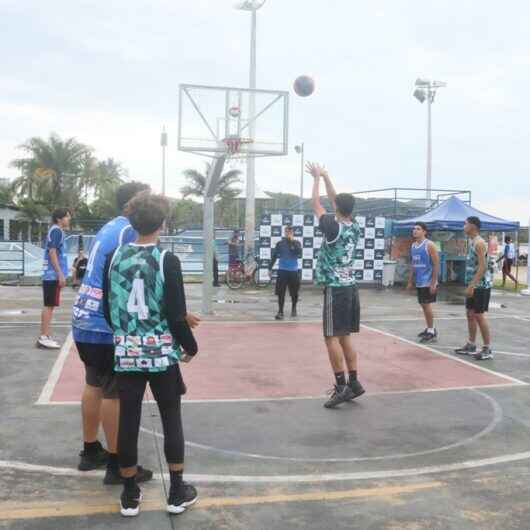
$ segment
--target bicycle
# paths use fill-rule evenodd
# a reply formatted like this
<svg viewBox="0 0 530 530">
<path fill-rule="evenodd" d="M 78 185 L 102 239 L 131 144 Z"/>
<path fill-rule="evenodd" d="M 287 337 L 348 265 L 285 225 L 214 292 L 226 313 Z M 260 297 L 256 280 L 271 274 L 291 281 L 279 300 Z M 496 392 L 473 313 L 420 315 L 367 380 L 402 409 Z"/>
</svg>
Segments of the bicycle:
<svg viewBox="0 0 530 530">
<path fill-rule="evenodd" d="M 244 262 L 239 259 L 235 265 L 229 265 L 225 275 L 225 280 L 228 287 L 235 290 L 247 285 L 260 289 L 268 287 L 271 283 L 272 280 L 270 272 L 267 275 L 266 279 L 260 277 L 260 261 L 259 257 L 248 254 Z"/>
</svg>

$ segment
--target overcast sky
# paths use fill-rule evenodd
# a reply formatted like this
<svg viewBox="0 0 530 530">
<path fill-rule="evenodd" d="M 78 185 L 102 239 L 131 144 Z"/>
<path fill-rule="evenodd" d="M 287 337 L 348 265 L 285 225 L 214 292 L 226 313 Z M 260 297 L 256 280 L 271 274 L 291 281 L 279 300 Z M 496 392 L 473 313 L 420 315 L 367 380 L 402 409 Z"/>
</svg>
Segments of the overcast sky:
<svg viewBox="0 0 530 530">
<path fill-rule="evenodd" d="M 292 146 L 305 141 L 307 158 L 324 162 L 341 190 L 352 191 L 391 187 L 421 187 L 425 186 L 426 108 L 411 96 L 418 75 L 448 82 L 447 88 L 440 90 L 433 108 L 433 187 L 472 190 L 475 207 L 527 224 L 530 211 L 530 109 L 530 41 L 528 37 L 529 3 L 524 1 L 452 0 L 433 2 L 413 0 L 268 0 L 258 15 L 258 87 L 289 91 L 296 76 L 310 73 L 316 80 L 317 92 L 306 100 L 291 94 L 290 156 L 257 161 L 258 186 L 262 189 L 297 193 L 299 185 L 299 159 Z M 178 83 L 244 86 L 248 83 L 249 13 L 233 10 L 231 0 L 69 0 L 0 0 L 0 50 L 0 176 L 16 176 L 7 163 L 17 155 L 16 146 L 32 136 L 47 136 L 53 131 L 64 137 L 74 136 L 95 148 L 97 157 L 114 157 L 123 163 L 133 178 L 143 180 L 160 190 L 161 157 L 159 143 L 161 126 L 165 124 L 169 133 L 168 192 L 176 197 L 183 182 L 181 171 L 188 167 L 202 168 L 202 159 L 176 151 Z"/>
</svg>

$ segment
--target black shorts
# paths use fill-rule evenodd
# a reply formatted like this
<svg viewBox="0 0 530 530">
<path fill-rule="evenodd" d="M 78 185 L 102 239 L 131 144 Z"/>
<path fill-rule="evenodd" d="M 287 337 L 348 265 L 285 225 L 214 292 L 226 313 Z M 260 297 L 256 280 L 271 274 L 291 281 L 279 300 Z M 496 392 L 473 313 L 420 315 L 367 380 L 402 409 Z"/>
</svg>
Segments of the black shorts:
<svg viewBox="0 0 530 530">
<path fill-rule="evenodd" d="M 505 258 L 503 263 L 502 272 L 506 274 L 510 274 L 512 269 L 513 263 L 514 260 L 512 259 Z"/>
<path fill-rule="evenodd" d="M 86 384 L 93 387 L 101 388 L 105 399 L 119 399 L 116 376 L 113 369 L 114 361 L 114 345 L 110 344 L 100 344 L 76 342 L 76 346 L 80 357 L 85 366 L 86 375 L 85 380 Z"/>
<path fill-rule="evenodd" d="M 358 333 L 360 330 L 360 303 L 358 289 L 356 285 L 343 287 L 325 287 L 324 292 L 323 325 L 324 337 L 335 337 L 346 336 L 352 333 Z"/>
<path fill-rule="evenodd" d="M 491 289 L 487 288 L 476 288 L 472 297 L 466 299 L 466 309 L 472 311 L 477 314 L 482 314 L 489 311 L 489 306 L 491 293 Z"/>
<path fill-rule="evenodd" d="M 430 290 L 430 287 L 420 287 L 422 288 L 417 288 L 418 300 L 419 304 L 424 305 L 435 303 L 436 303 L 437 299 L 437 294 L 432 294 Z"/>
<path fill-rule="evenodd" d="M 275 295 L 285 294 L 286 289 L 288 288 L 291 298 L 297 298 L 298 293 L 300 286 L 300 275 L 298 271 L 279 270 L 278 273 L 275 289 Z"/>
<path fill-rule="evenodd" d="M 42 284 L 43 294 L 43 301 L 45 307 L 58 307 L 60 304 L 60 296 L 61 288 L 58 281 L 56 280 L 51 281 L 47 280 L 43 280 Z"/>
</svg>

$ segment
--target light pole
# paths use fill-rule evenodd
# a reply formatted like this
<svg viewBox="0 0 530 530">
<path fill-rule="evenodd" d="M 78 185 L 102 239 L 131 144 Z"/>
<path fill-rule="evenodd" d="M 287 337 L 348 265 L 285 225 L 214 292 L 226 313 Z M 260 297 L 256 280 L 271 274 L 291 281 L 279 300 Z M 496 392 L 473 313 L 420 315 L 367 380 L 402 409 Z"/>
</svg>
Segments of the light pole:
<svg viewBox="0 0 530 530">
<path fill-rule="evenodd" d="M 253 249 L 255 226 L 255 158 L 248 156 L 247 162 L 246 197 L 245 220 L 245 257 L 251 253 Z M 241 10 L 250 11 L 251 15 L 250 65 L 249 82 L 249 89 L 256 89 L 256 41 L 257 19 L 257 11 L 265 4 L 266 0 L 244 0 L 236 3 L 235 8 Z M 248 119 L 250 120 L 249 131 L 250 138 L 254 139 L 255 130 L 255 126 L 253 118 L 255 111 L 255 97 L 251 92 L 249 100 L 249 112 Z"/>
<path fill-rule="evenodd" d="M 304 185 L 304 143 L 299 144 L 301 145 L 296 145 L 294 148 L 296 152 L 296 153 L 300 154 L 301 161 L 300 170 L 300 207 L 304 206 L 303 205 Z"/>
<path fill-rule="evenodd" d="M 165 196 L 166 194 L 166 150 L 168 138 L 164 125 L 161 135 L 162 159 L 162 195 Z"/>
<path fill-rule="evenodd" d="M 432 206 L 431 202 L 432 196 L 432 123 L 431 106 L 434 101 L 437 89 L 448 86 L 446 82 L 434 81 L 418 78 L 415 83 L 416 88 L 413 95 L 421 104 L 427 100 L 428 117 L 427 124 L 427 156 L 426 179 L 427 199 L 428 207 Z"/>
</svg>

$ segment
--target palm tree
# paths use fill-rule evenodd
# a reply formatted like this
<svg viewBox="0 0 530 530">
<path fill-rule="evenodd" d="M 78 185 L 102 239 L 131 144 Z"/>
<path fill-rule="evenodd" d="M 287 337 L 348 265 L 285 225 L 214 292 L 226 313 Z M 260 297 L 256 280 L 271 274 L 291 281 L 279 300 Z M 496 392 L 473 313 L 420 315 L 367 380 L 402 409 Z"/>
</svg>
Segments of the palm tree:
<svg viewBox="0 0 530 530">
<path fill-rule="evenodd" d="M 26 157 L 13 160 L 10 165 L 21 170 L 22 176 L 15 181 L 15 187 L 22 195 L 32 199 L 36 198 L 43 201 L 50 206 L 63 203 L 72 206 L 77 206 L 83 186 L 83 173 L 86 168 L 87 157 L 91 157 L 92 149 L 73 138 L 63 140 L 57 135 L 52 133 L 47 141 L 38 137 L 32 137 L 18 148 L 27 153 Z"/>
<path fill-rule="evenodd" d="M 189 184 L 180 189 L 184 199 L 191 196 L 201 198 L 204 196 L 207 177 L 211 167 L 211 163 L 206 163 L 204 175 L 195 169 L 188 169 L 182 172 Z M 222 175 L 219 179 L 215 192 L 214 197 L 222 200 L 224 199 L 232 200 L 239 195 L 242 189 L 233 188 L 232 185 L 241 183 L 241 170 L 230 170 Z"/>
</svg>

